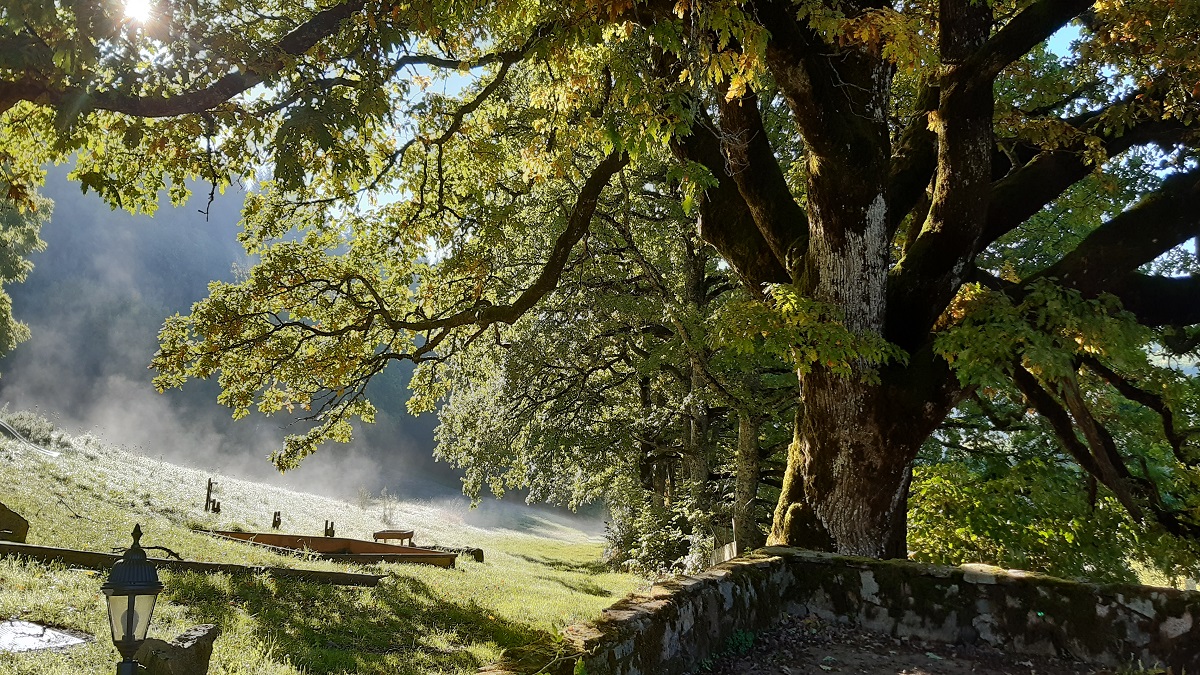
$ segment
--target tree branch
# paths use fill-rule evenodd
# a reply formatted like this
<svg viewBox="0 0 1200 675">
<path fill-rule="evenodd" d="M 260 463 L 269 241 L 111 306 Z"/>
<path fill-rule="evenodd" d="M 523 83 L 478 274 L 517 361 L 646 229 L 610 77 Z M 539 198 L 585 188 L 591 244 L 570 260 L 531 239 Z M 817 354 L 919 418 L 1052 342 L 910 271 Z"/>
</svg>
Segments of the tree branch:
<svg viewBox="0 0 1200 675">
<path fill-rule="evenodd" d="M 930 116 L 937 138 L 936 174 L 929 212 L 916 239 L 910 242 L 901 260 L 891 272 L 888 285 L 887 338 L 910 351 L 923 341 L 929 329 L 961 285 L 967 265 L 973 262 L 984 227 L 991 174 L 991 150 L 993 143 L 994 73 L 983 88 L 962 89 L 962 78 L 975 76 L 968 60 L 985 43 L 992 21 L 991 5 L 963 0 L 940 0 L 939 37 L 945 73 L 941 79 L 938 108 Z"/>
<path fill-rule="evenodd" d="M 1094 296 L 1111 285 L 1114 280 L 1124 277 L 1168 250 L 1194 237 L 1200 230 L 1200 168 L 1171 176 L 1164 181 L 1160 189 L 1144 198 L 1135 206 L 1115 216 L 1092 232 L 1073 250 L 1052 266 L 1037 274 L 1032 278 L 1057 278 L 1065 285 L 1078 289 L 1086 296 Z"/>
<path fill-rule="evenodd" d="M 1077 437 L 1069 414 L 1040 383 L 1037 378 L 1020 364 L 1015 364 L 1013 371 L 1013 380 L 1030 405 L 1047 421 L 1063 446 L 1081 467 L 1091 475 L 1101 477 L 1101 471 L 1087 446 Z"/>
<path fill-rule="evenodd" d="M 1064 399 L 1070 411 L 1070 415 L 1042 386 L 1035 376 L 1018 363 L 1013 371 L 1014 381 L 1030 403 L 1051 425 L 1059 439 L 1075 460 L 1093 477 L 1108 487 L 1131 516 L 1139 522 L 1144 516 L 1143 505 L 1137 502 L 1131 487 L 1137 487 L 1137 495 L 1159 525 L 1175 536 L 1200 536 L 1200 525 L 1193 523 L 1185 512 L 1173 511 L 1166 507 L 1156 486 L 1148 473 L 1141 477 L 1132 476 L 1118 452 L 1112 435 L 1091 415 L 1075 380 L 1062 382 Z M 1075 434 L 1072 418 L 1080 427 L 1088 441 L 1087 446 Z"/>
<path fill-rule="evenodd" d="M 722 154 L 719 139 L 708 126 L 695 123 L 689 135 L 673 142 L 673 149 L 680 158 L 698 163 L 706 167 L 717 180 L 717 185 L 708 189 L 699 207 L 700 215 L 698 222 L 700 236 L 714 247 L 733 268 L 751 292 L 761 296 L 764 283 L 789 283 L 791 279 L 784 265 L 774 254 L 769 244 L 759 231 L 753 216 L 734 179 L 727 170 L 727 164 Z"/>
<path fill-rule="evenodd" d="M 991 185 L 984 230 L 970 253 L 964 253 L 953 246 L 934 246 L 934 237 L 926 242 L 924 255 L 939 260 L 936 268 L 944 271 L 960 255 L 969 259 L 1005 234 L 1017 228 L 1074 184 L 1088 175 L 1095 167 L 1087 161 L 1086 137 L 1094 134 L 1103 137 L 1106 156 L 1115 156 L 1135 146 L 1152 143 L 1168 146 L 1192 132 L 1177 120 L 1163 120 L 1159 117 L 1144 116 L 1125 129 L 1106 130 L 1102 128 L 1106 112 L 1119 106 L 1130 105 L 1136 98 L 1136 94 L 1103 110 L 1090 113 L 1073 121 L 1081 136 L 1065 147 L 1041 152 L 1025 165 Z M 903 266 L 916 267 L 917 251 L 910 248 L 889 283 L 888 337 L 905 347 L 901 339 L 915 341 L 925 335 L 952 296 L 916 292 L 903 287 L 912 282 L 902 280 L 919 276 L 915 271 L 904 272 Z M 1187 284 L 1145 278 L 1128 273 L 1128 267 L 1119 275 L 1113 275 L 1107 290 L 1130 296 L 1130 302 L 1142 306 L 1153 326 L 1171 323 L 1173 319 L 1164 304 L 1156 301 L 1150 291 L 1159 287 L 1176 298 L 1189 298 L 1194 304 L 1196 295 Z M 1199 314 L 1190 310 L 1191 304 L 1175 307 L 1181 316 Z M 965 264 L 964 278 L 973 273 L 970 262 Z M 962 231 L 951 231 L 948 237 L 962 239 Z M 902 295 L 908 298 L 907 304 L 900 302 Z M 1154 237 L 1145 237 L 1146 243 Z"/>
<path fill-rule="evenodd" d="M 951 90 L 962 89 L 965 93 L 975 89 L 986 89 L 991 96 L 991 86 L 994 79 L 1003 69 L 1052 35 L 1072 19 L 1093 6 L 1094 0 L 1037 0 L 1021 11 L 966 60 L 963 67 L 948 85 Z"/>
<path fill-rule="evenodd" d="M 981 250 L 1021 225 L 1074 184 L 1096 169 L 1087 159 L 1086 136 L 1094 135 L 1102 138 L 1105 157 L 1114 157 L 1135 146 L 1153 143 L 1169 148 L 1191 130 L 1176 119 L 1162 120 L 1160 116 L 1145 116 L 1124 129 L 1104 130 L 1101 123 L 1107 111 L 1126 105 L 1143 92 L 1138 92 L 1134 97 L 1125 99 L 1073 123 L 1080 132 L 1080 137 L 1063 147 L 1041 152 L 1026 164 L 992 185 L 986 226 L 980 246 Z"/>
<path fill-rule="evenodd" d="M 584 183 L 569 215 L 566 228 L 555 241 L 548 259 L 535 281 L 520 294 L 511 304 L 503 305 L 478 304 L 474 307 L 463 310 L 445 318 L 420 321 L 392 321 L 393 328 L 417 332 L 450 328 L 471 324 L 483 326 L 493 323 L 513 323 L 556 286 L 573 248 L 587 232 L 601 194 L 612 177 L 629 162 L 627 154 L 614 152 L 601 161 Z"/>
<path fill-rule="evenodd" d="M 761 234 L 777 260 L 789 271 L 799 269 L 800 259 L 806 250 L 808 237 L 807 216 L 792 194 L 769 142 L 758 107 L 758 98 L 751 92 L 736 100 L 730 101 L 721 96 L 718 105 L 720 112 L 721 145 L 727 160 L 727 167 Z"/>
<path fill-rule="evenodd" d="M 1134 314 L 1141 323 L 1148 326 L 1188 326 L 1200 324 L 1200 276 L 1168 277 L 1131 273 L 1113 283 L 1107 290 L 1120 299 L 1124 308 Z"/>
<path fill-rule="evenodd" d="M 937 168 L 937 136 L 930 128 L 929 114 L 938 108 L 939 90 L 936 86 L 922 85 L 918 91 L 916 107 L 912 117 L 901 134 L 893 154 L 889 180 L 888 201 L 889 238 L 894 235 L 903 220 L 925 196 L 926 189 Z M 915 231 L 912 240 L 916 238 Z"/>
<path fill-rule="evenodd" d="M 1121 395 L 1154 411 L 1160 415 L 1165 438 L 1171 446 L 1176 459 L 1183 464 L 1191 464 L 1182 449 L 1188 439 L 1188 435 L 1179 433 L 1175 428 L 1173 412 L 1161 396 L 1141 388 L 1108 367 L 1093 356 L 1083 356 L 1083 364 L 1114 387 Z"/>
<path fill-rule="evenodd" d="M 268 56 L 257 63 L 247 65 L 244 70 L 228 73 L 207 87 L 167 97 L 132 95 L 115 91 L 91 92 L 81 87 L 58 87 L 26 77 L 17 82 L 0 83 L 0 112 L 20 99 L 60 107 L 70 105 L 81 111 L 100 109 L 141 117 L 168 117 L 202 112 L 213 108 L 265 81 L 269 75 L 279 71 L 289 59 L 283 58 L 301 56 L 322 40 L 335 33 L 346 19 L 362 10 L 365 0 L 349 0 L 319 12 L 264 51 Z"/>
<path fill-rule="evenodd" d="M 1071 410 L 1070 415 L 1025 367 L 1018 363 L 1014 368 L 1014 381 L 1030 403 L 1049 423 L 1064 447 L 1082 468 L 1109 488 L 1135 521 L 1142 521 L 1143 514 L 1125 482 L 1128 473 L 1122 461 L 1115 465 L 1102 449 L 1103 444 L 1097 424 L 1078 396 L 1067 399 Z M 1084 444 L 1076 435 L 1072 418 L 1083 427 L 1088 444 Z"/>
</svg>

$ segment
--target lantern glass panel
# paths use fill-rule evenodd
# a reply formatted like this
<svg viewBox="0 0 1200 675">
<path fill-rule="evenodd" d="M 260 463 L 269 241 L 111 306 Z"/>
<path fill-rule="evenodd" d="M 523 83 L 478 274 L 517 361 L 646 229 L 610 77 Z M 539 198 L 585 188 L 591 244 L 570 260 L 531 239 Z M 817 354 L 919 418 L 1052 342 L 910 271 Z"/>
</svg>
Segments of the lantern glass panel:
<svg viewBox="0 0 1200 675">
<path fill-rule="evenodd" d="M 157 594 L 145 594 L 141 595 L 112 595 L 108 597 L 110 622 L 114 642 L 143 641 L 147 635 L 150 619 L 157 599 Z"/>
</svg>

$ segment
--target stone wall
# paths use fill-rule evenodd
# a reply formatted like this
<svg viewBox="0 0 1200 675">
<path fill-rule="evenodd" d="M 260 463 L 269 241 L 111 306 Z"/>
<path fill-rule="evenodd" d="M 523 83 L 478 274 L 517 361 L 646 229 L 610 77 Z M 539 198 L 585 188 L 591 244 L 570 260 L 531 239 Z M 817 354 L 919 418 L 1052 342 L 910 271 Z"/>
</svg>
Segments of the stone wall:
<svg viewBox="0 0 1200 675">
<path fill-rule="evenodd" d="M 581 651 L 588 675 L 669 675 L 687 672 L 724 647 L 738 631 L 758 632 L 775 624 L 784 613 L 815 616 L 897 636 L 911 636 L 954 643 L 986 643 L 1014 653 L 1061 655 L 1100 665 L 1127 667 L 1141 663 L 1143 667 L 1170 666 L 1174 672 L 1200 673 L 1200 593 L 1134 585 L 1098 585 L 1066 581 L 1042 575 L 978 565 L 949 568 L 902 561 L 883 561 L 830 555 L 785 548 L 765 548 L 748 557 L 731 560 L 704 573 L 656 586 L 650 594 L 634 595 L 615 604 L 596 621 L 567 628 L 567 639 Z M 563 659 L 560 672 L 572 673 L 574 659 Z"/>
</svg>

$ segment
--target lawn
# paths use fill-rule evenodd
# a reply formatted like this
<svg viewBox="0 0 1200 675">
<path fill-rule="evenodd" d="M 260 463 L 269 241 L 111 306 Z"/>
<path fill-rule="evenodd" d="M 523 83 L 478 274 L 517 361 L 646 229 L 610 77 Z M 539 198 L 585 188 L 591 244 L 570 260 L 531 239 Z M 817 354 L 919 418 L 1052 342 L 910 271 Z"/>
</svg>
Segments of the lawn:
<svg viewBox="0 0 1200 675">
<path fill-rule="evenodd" d="M 31 521 L 28 543 L 108 552 L 127 545 L 135 521 L 144 529 L 143 545 L 167 547 L 185 559 L 366 572 L 387 575 L 376 588 L 360 588 L 306 583 L 263 576 L 160 572 L 166 588 L 156 610 L 150 635 L 166 640 L 199 623 L 218 623 L 224 631 L 216 644 L 210 673 L 247 674 L 335 673 L 471 673 L 503 656 L 536 664 L 555 655 L 560 627 L 590 618 L 637 587 L 640 578 L 606 570 L 601 562 L 602 542 L 544 517 L 529 515 L 507 528 L 480 528 L 463 523 L 462 513 L 428 504 L 362 498 L 350 503 L 217 475 L 222 515 L 203 512 L 205 482 L 211 474 L 132 454 L 87 435 L 74 438 L 56 431 L 48 445 L 63 453 L 59 458 L 43 457 L 11 441 L 0 442 L 0 501 Z M 107 620 L 99 589 L 104 573 L 0 557 L 0 615 L 97 635 L 98 641 L 58 653 L 25 653 L 0 657 L 0 675 L 73 675 L 109 672 L 118 657 L 108 637 Z M 282 555 L 252 545 L 214 539 L 193 528 L 268 530 L 275 510 L 283 511 L 283 531 L 319 535 L 325 519 L 336 519 L 338 536 L 369 537 L 371 532 L 393 526 L 415 529 L 417 543 L 481 547 L 487 556 L 483 564 L 461 556 L 456 569 L 389 564 L 361 568 Z"/>
</svg>

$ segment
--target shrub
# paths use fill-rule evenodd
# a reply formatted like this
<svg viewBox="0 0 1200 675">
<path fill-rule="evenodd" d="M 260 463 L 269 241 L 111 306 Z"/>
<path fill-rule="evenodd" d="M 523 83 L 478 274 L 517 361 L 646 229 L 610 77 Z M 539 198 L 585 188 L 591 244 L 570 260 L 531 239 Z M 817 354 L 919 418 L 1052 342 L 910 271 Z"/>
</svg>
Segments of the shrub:
<svg viewBox="0 0 1200 675">
<path fill-rule="evenodd" d="M 7 405 L 0 413 L 5 422 L 32 443 L 41 447 L 49 447 L 53 445 L 55 426 L 47 419 L 36 413 L 28 411 L 8 412 Z"/>
<path fill-rule="evenodd" d="M 608 542 L 608 563 L 641 574 L 649 575 L 680 572 L 693 572 L 704 568 L 712 551 L 712 543 L 706 514 L 689 506 L 685 499 L 666 506 L 659 506 L 649 503 L 612 509 L 606 531 Z"/>
</svg>

